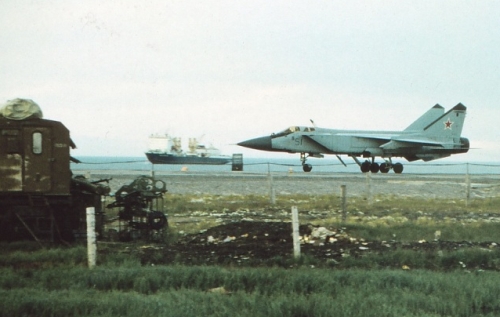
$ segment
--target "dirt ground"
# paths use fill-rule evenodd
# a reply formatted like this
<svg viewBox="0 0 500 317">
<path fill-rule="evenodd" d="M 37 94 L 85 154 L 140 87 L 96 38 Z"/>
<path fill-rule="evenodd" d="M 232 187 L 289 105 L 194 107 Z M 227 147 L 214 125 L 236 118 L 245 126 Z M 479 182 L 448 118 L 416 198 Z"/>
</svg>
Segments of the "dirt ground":
<svg viewBox="0 0 500 317">
<path fill-rule="evenodd" d="M 143 264 L 165 264 L 170 263 L 199 264 L 213 265 L 218 264 L 238 266 L 258 266 L 265 262 L 267 266 L 274 259 L 280 266 L 283 259 L 291 259 L 293 255 L 292 228 L 291 223 L 281 222 L 241 221 L 232 223 L 219 225 L 202 232 L 183 236 L 176 243 L 164 246 L 154 245 L 147 245 L 140 248 L 141 257 Z M 395 241 L 367 241 L 350 236 L 343 228 L 331 230 L 321 227 L 315 227 L 308 225 L 301 225 L 299 231 L 301 242 L 301 255 L 316 259 L 323 263 L 334 266 L 348 257 L 358 257 L 371 253 L 379 254 L 400 249 L 409 249 L 415 251 L 453 251 L 476 247 L 490 250 L 498 247 L 496 243 L 490 242 L 422 241 L 407 243 Z"/>
<path fill-rule="evenodd" d="M 196 195 L 268 195 L 271 183 L 277 195 L 289 195 L 292 199 L 295 194 L 323 195 L 332 193 L 338 195 L 341 185 L 346 185 L 348 196 L 389 195 L 432 198 L 465 199 L 467 191 L 467 183 L 464 175 L 380 175 L 367 176 L 362 174 L 299 174 L 289 175 L 285 173 L 273 175 L 272 181 L 268 175 L 232 173 L 216 174 L 174 173 L 166 175 L 155 175 L 167 183 L 168 193 Z M 219 220 L 220 224 L 199 233 L 179 236 L 176 243 L 166 245 L 146 244 L 139 249 L 143 264 L 177 263 L 196 264 L 255 265 L 275 259 L 291 258 L 293 254 L 292 233 L 291 223 L 283 218 L 272 218 L 256 215 L 251 219 L 244 215 L 240 217 Z M 334 265 L 349 257 L 358 257 L 370 253 L 378 254 L 399 249 L 409 249 L 417 251 L 434 250 L 455 250 L 474 247 L 489 249 L 498 248 L 495 242 L 474 243 L 470 242 L 430 241 L 417 241 L 409 243 L 394 241 L 365 241 L 352 236 L 342 228 L 319 228 L 304 224 L 300 228 L 302 254 Z M 470 194 L 472 199 L 481 199 L 487 197 L 495 197 L 500 195 L 500 175 L 472 175 L 471 179 Z M 113 191 L 134 179 L 135 175 L 129 173 L 113 174 L 93 174 L 94 178 L 114 178 L 110 183 Z M 183 221 L 171 215 L 169 222 Z"/>
</svg>

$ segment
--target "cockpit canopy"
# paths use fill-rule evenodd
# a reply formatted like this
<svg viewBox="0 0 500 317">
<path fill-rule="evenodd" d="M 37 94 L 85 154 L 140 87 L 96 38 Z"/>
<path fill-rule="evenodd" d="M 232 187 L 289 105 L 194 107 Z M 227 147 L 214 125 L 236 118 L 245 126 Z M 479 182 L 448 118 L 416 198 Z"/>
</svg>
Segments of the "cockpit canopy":
<svg viewBox="0 0 500 317">
<path fill-rule="evenodd" d="M 288 135 L 292 133 L 299 132 L 311 132 L 315 131 L 315 128 L 313 127 L 306 127 L 296 126 L 292 126 L 278 133 L 274 133 L 270 136 L 273 138 L 280 137 Z"/>
</svg>

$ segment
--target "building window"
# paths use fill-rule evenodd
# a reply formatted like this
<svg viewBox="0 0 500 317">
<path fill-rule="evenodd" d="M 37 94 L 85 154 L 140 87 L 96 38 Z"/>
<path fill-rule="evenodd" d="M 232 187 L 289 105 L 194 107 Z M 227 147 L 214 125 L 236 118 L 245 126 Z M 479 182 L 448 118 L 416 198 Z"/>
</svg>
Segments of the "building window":
<svg viewBox="0 0 500 317">
<path fill-rule="evenodd" d="M 32 150 L 34 154 L 41 154 L 42 152 L 42 133 L 40 132 L 34 132 L 32 136 L 33 138 Z"/>
</svg>

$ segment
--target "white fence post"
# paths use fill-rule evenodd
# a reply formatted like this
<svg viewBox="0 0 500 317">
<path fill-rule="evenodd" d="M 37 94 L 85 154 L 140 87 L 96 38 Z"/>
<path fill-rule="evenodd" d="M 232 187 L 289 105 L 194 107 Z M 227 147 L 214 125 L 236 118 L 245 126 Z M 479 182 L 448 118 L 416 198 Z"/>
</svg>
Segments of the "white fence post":
<svg viewBox="0 0 500 317">
<path fill-rule="evenodd" d="M 294 257 L 298 259 L 301 255 L 300 246 L 299 229 L 299 225 L 298 210 L 297 206 L 292 206 L 292 219 L 293 239 L 293 243 Z"/>
<path fill-rule="evenodd" d="M 90 269 L 96 266 L 96 255 L 97 247 L 96 243 L 95 220 L 95 207 L 87 207 L 86 210 L 87 232 L 87 237 L 88 259 L 88 265 Z"/>
<path fill-rule="evenodd" d="M 366 186 L 367 194 L 366 192 L 368 204 L 371 205 L 372 205 L 373 201 L 372 192 L 372 186 L 371 181 L 372 183 L 372 177 L 371 172 L 367 172 L 366 175 Z"/>
<path fill-rule="evenodd" d="M 270 203 L 271 205 L 275 205 L 276 203 L 276 197 L 275 193 L 274 182 L 272 174 L 269 171 L 268 177 L 269 189 Z"/>
<path fill-rule="evenodd" d="M 466 207 L 469 207 L 470 202 L 471 190 L 471 180 L 469 170 L 469 163 L 467 163 L 466 166 Z"/>
<path fill-rule="evenodd" d="M 341 207 L 342 211 L 341 218 L 342 223 L 346 223 L 347 213 L 346 192 L 346 185 L 341 185 Z"/>
</svg>

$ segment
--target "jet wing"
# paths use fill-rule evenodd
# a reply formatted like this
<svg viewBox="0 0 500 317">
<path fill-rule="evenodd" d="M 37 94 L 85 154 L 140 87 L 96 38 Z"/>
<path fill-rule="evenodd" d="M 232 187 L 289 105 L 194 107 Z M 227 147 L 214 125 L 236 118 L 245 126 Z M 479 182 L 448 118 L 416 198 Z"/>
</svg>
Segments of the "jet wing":
<svg viewBox="0 0 500 317">
<path fill-rule="evenodd" d="M 358 138 L 371 140 L 390 141 L 394 134 L 366 134 L 348 133 L 339 133 L 335 135 L 353 137 Z"/>
<path fill-rule="evenodd" d="M 307 135 L 303 135 L 303 139 L 307 144 L 309 147 L 314 148 L 317 153 L 331 153 L 332 151 L 322 144 L 316 140 L 311 136 Z M 315 134 L 312 136 L 317 136 L 321 134 Z M 323 134 L 326 135 L 330 135 L 328 134 Z"/>
<path fill-rule="evenodd" d="M 433 146 L 444 147 L 445 144 L 441 142 L 434 141 L 427 139 L 404 139 L 394 138 L 396 139 L 392 139 L 388 142 L 380 146 L 382 148 L 386 150 L 390 149 L 407 148 L 426 146 Z"/>
<path fill-rule="evenodd" d="M 394 134 L 364 134 L 349 133 L 345 134 L 338 134 L 342 135 L 354 137 L 368 140 L 383 141 L 387 141 L 379 146 L 382 148 L 387 149 L 408 148 L 426 146 L 435 146 L 444 147 L 445 144 L 441 142 L 435 141 L 425 138 L 406 138 L 394 136 Z"/>
</svg>

